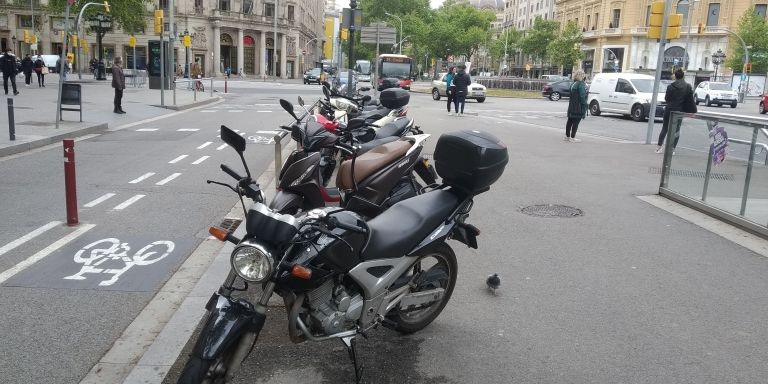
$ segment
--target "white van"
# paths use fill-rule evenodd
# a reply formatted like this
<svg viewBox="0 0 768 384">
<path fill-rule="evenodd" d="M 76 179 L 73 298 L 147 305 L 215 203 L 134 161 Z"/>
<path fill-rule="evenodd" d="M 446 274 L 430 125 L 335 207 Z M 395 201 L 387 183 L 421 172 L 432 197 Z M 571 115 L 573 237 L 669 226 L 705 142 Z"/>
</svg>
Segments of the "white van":
<svg viewBox="0 0 768 384">
<path fill-rule="evenodd" d="M 39 56 L 43 61 L 46 67 L 48 67 L 50 73 L 55 73 L 56 71 L 56 62 L 59 60 L 60 56 L 58 55 L 47 55 L 43 54 L 45 55 L 39 55 Z M 31 58 L 34 62 L 36 60 L 38 56 L 35 56 Z"/>
<path fill-rule="evenodd" d="M 649 75 L 630 73 L 599 73 L 593 77 L 588 94 L 588 102 L 590 114 L 597 116 L 605 112 L 631 116 L 634 121 L 642 121 L 648 118 L 653 91 L 654 77 Z M 667 82 L 660 82 L 658 90 L 659 94 L 655 116 L 662 117 L 665 105 L 664 96 L 667 86 Z"/>
</svg>

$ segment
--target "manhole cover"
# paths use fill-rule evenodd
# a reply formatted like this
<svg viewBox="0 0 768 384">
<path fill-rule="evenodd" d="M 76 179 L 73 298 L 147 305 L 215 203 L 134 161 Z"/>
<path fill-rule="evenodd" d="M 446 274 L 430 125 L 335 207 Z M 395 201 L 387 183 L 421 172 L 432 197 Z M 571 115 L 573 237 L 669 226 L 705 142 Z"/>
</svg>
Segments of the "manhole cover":
<svg viewBox="0 0 768 384">
<path fill-rule="evenodd" d="M 543 204 L 541 205 L 533 205 L 522 208 L 521 212 L 528 215 L 539 217 L 560 217 L 567 218 L 583 216 L 583 211 L 577 208 L 563 205 L 551 204 Z"/>
</svg>

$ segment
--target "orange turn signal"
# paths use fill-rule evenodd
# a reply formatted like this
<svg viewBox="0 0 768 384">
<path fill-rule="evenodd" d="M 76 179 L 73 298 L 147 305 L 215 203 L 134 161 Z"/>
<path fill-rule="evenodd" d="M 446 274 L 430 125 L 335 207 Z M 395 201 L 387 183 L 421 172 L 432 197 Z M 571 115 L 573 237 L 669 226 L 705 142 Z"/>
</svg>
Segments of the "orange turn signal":
<svg viewBox="0 0 768 384">
<path fill-rule="evenodd" d="M 309 269 L 305 267 L 298 265 L 294 265 L 291 270 L 291 275 L 302 279 L 308 280 L 310 279 L 312 275 L 312 271 Z"/>
<path fill-rule="evenodd" d="M 222 228 L 215 226 L 213 226 L 209 228 L 209 234 L 210 234 L 216 238 L 221 241 L 226 241 L 229 233 L 228 231 Z"/>
</svg>

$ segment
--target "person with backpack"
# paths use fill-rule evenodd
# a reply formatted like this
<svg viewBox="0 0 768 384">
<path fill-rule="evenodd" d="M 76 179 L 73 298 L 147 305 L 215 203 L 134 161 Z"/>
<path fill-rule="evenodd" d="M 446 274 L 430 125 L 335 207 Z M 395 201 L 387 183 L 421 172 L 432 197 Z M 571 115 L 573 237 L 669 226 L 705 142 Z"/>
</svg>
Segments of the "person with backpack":
<svg viewBox="0 0 768 384">
<path fill-rule="evenodd" d="M 44 77 L 47 72 L 47 68 L 44 61 L 40 55 L 38 55 L 33 64 L 33 68 L 36 74 L 39 87 L 45 87 L 44 82 Z"/>
<path fill-rule="evenodd" d="M 453 102 L 453 96 L 455 92 L 455 87 L 453 84 L 453 80 L 455 75 L 454 72 L 454 67 L 450 67 L 447 74 L 445 75 L 444 80 L 446 84 L 447 108 L 449 116 L 453 115 L 451 111 L 451 105 Z M 458 110 L 456 110 L 456 114 L 458 114 Z"/>
<path fill-rule="evenodd" d="M 453 79 L 453 83 L 455 87 L 455 93 L 453 98 L 454 102 L 454 108 L 459 116 L 464 116 L 464 112 L 465 100 L 471 81 L 470 75 L 466 73 L 466 65 L 460 65 L 457 73 Z"/>
</svg>

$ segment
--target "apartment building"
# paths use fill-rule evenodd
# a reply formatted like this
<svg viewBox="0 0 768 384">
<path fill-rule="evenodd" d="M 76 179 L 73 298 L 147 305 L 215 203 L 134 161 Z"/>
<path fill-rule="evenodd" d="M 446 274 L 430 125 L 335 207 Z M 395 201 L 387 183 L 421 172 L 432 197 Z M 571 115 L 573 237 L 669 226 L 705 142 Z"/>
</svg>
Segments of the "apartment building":
<svg viewBox="0 0 768 384">
<path fill-rule="evenodd" d="M 551 20 L 555 18 L 555 0 L 505 0 L 504 7 L 504 26 L 513 28 L 517 30 L 525 30 L 530 28 L 537 17 L 547 20 Z"/>
<path fill-rule="evenodd" d="M 586 55 L 580 66 L 590 75 L 602 72 L 632 71 L 650 74 L 656 70 L 658 55 L 658 41 L 646 37 L 649 23 L 651 0 L 556 0 L 557 19 L 563 25 L 572 20 L 582 27 L 583 35 L 582 49 Z M 663 75 L 669 78 L 673 66 L 681 67 L 685 63 L 688 71 L 702 77 L 710 76 L 715 70 L 710 57 L 720 49 L 729 54 L 729 30 L 736 31 L 740 17 L 749 9 L 754 9 L 765 17 L 768 0 L 676 0 L 673 5 L 673 12 L 684 15 L 681 39 L 674 39 L 666 45 L 663 58 Z M 734 69 L 719 67 L 719 73 L 732 73 Z M 700 23 L 704 26 L 702 33 L 697 30 Z"/>
<path fill-rule="evenodd" d="M 284 78 L 299 77 L 303 70 L 322 59 L 326 0 L 176 0 L 173 6 L 176 38 L 174 45 L 176 63 L 183 65 L 188 57 L 191 62 L 199 58 L 206 75 L 219 75 L 228 67 L 235 73 L 242 72 L 251 76 L 271 75 L 274 64 L 277 76 Z M 0 0 L 0 44 L 2 48 L 11 47 L 20 55 L 31 52 L 32 46 L 22 40 L 24 30 L 32 31 L 34 13 L 34 30 L 38 38 L 37 53 L 61 54 L 65 16 L 48 14 L 45 9 L 48 0 Z M 146 65 L 148 40 L 159 40 L 153 32 L 153 11 L 156 6 L 166 11 L 166 40 L 171 32 L 169 21 L 169 0 L 160 0 L 146 9 L 146 27 L 136 35 L 136 64 L 139 69 Z M 116 55 L 125 58 L 127 68 L 132 67 L 134 60 L 133 49 L 128 47 L 130 35 L 116 28 L 104 36 L 102 47 L 105 61 L 108 68 Z M 86 29 L 79 36 L 87 47 L 80 48 L 79 68 L 85 68 L 89 60 L 98 56 L 95 34 Z M 180 36 L 186 31 L 191 35 L 192 45 L 187 56 Z"/>
</svg>

